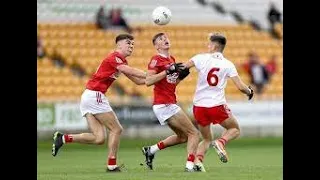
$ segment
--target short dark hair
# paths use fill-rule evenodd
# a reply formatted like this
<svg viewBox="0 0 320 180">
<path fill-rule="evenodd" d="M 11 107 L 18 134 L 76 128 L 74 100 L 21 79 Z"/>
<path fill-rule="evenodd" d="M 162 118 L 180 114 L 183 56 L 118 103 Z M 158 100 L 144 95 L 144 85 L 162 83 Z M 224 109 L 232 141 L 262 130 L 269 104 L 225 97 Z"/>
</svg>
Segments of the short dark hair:
<svg viewBox="0 0 320 180">
<path fill-rule="evenodd" d="M 154 46 L 155 44 L 155 42 L 157 39 L 158 38 L 161 36 L 162 36 L 166 33 L 161 33 L 163 32 L 157 34 L 153 37 L 152 42 Z"/>
<path fill-rule="evenodd" d="M 224 49 L 226 44 L 226 40 L 227 41 L 225 36 L 223 34 L 219 33 L 214 33 L 209 35 L 211 36 L 209 37 L 211 42 L 215 42 L 219 44 L 220 48 L 221 53 Z"/>
<path fill-rule="evenodd" d="M 132 35 L 128 34 L 121 34 L 117 36 L 115 40 L 115 44 L 116 43 L 121 40 L 125 39 L 134 40 L 134 37 Z"/>
</svg>

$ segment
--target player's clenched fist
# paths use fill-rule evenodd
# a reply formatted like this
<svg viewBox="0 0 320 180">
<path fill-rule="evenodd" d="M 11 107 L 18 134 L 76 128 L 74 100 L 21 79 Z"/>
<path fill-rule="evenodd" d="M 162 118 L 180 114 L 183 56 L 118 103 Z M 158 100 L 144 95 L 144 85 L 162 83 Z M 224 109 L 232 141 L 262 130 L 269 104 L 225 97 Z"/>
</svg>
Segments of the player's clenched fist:
<svg viewBox="0 0 320 180">
<path fill-rule="evenodd" d="M 179 77 L 177 77 L 181 80 L 182 80 L 187 77 L 190 73 L 189 68 L 185 68 L 185 69 L 179 71 Z"/>
<path fill-rule="evenodd" d="M 178 68 L 179 76 L 178 78 L 181 80 L 182 80 L 190 74 L 189 68 L 186 68 L 184 64 L 183 66 L 183 63 L 177 63 L 179 70 Z"/>
<path fill-rule="evenodd" d="M 174 63 L 172 64 L 167 68 L 166 72 L 167 76 L 168 74 L 172 74 L 178 71 L 179 69 L 179 65 L 180 67 L 182 63 L 176 64 L 178 63 Z"/>
</svg>

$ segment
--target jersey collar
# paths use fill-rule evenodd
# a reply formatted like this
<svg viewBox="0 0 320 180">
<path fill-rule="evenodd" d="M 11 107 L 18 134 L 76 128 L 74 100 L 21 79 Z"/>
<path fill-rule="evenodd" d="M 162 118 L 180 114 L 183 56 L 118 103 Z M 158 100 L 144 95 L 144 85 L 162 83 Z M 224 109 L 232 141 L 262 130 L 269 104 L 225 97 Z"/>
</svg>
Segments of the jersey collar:
<svg viewBox="0 0 320 180">
<path fill-rule="evenodd" d="M 171 55 L 167 56 L 161 53 L 159 53 L 157 54 L 165 58 L 171 57 L 169 56 Z"/>
<path fill-rule="evenodd" d="M 114 51 L 115 54 L 123 59 L 125 59 L 125 57 L 123 55 L 116 51 Z"/>
<path fill-rule="evenodd" d="M 213 55 L 213 57 L 221 59 L 222 57 L 223 59 L 223 54 L 219 52 L 215 52 L 211 55 Z"/>
</svg>

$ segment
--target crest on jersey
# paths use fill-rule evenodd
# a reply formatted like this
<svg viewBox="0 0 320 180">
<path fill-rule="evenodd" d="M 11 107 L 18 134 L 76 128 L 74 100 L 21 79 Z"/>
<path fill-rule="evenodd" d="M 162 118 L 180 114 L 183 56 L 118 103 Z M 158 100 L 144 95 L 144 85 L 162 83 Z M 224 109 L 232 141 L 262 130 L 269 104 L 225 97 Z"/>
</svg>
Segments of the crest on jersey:
<svg viewBox="0 0 320 180">
<path fill-rule="evenodd" d="M 115 58 L 116 62 L 119 63 L 123 63 L 123 62 L 120 58 L 116 57 Z"/>
<path fill-rule="evenodd" d="M 179 76 L 179 73 L 176 72 L 172 74 L 168 74 L 166 77 L 167 82 L 173 84 L 175 84 L 176 83 Z"/>
<path fill-rule="evenodd" d="M 154 68 L 156 66 L 157 62 L 157 60 L 153 59 L 152 61 L 151 59 L 150 66 L 152 68 Z"/>
</svg>

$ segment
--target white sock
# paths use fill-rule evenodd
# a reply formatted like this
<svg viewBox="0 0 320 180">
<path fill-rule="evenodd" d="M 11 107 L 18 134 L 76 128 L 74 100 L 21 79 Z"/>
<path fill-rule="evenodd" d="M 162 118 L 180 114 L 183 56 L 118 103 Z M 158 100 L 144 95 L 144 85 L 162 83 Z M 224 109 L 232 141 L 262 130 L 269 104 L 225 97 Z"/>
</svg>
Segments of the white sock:
<svg viewBox="0 0 320 180">
<path fill-rule="evenodd" d="M 154 145 L 153 144 L 150 148 L 150 152 L 153 154 L 154 154 L 159 150 L 161 149 L 159 149 L 157 144 Z"/>
<path fill-rule="evenodd" d="M 116 165 L 109 165 L 107 166 L 109 170 L 113 170 L 118 166 Z"/>
<path fill-rule="evenodd" d="M 188 161 L 186 163 L 186 168 L 189 169 L 193 169 L 194 165 L 194 162 Z"/>
</svg>

